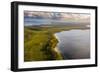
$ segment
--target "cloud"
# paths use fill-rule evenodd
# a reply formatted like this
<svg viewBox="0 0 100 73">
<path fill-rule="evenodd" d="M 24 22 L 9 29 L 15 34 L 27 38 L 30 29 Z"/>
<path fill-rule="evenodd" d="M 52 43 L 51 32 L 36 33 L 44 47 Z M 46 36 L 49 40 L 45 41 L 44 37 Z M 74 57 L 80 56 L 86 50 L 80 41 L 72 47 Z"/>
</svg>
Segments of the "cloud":
<svg viewBox="0 0 100 73">
<path fill-rule="evenodd" d="M 47 19 L 59 20 L 72 21 L 88 21 L 89 23 L 90 19 L 90 14 L 78 13 L 71 13 L 65 12 L 67 13 L 63 12 L 46 12 L 32 11 L 24 11 L 24 16 L 36 18 L 42 19 L 40 18 L 44 19 L 42 18 Z"/>
</svg>

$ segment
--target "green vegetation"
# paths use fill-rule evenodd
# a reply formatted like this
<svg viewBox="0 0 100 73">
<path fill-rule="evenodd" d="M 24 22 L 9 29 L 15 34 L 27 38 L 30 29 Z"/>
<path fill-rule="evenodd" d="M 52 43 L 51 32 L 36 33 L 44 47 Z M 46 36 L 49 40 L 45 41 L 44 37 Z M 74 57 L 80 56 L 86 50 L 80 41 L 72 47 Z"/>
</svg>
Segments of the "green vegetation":
<svg viewBox="0 0 100 73">
<path fill-rule="evenodd" d="M 80 28 L 78 27 L 65 27 L 67 26 L 59 27 L 54 26 L 56 27 L 34 27 L 30 26 L 32 27 L 24 27 L 24 61 L 40 61 L 55 60 L 62 60 L 63 58 L 61 55 L 59 51 L 56 51 L 54 50 L 58 48 L 55 48 L 58 42 L 58 41 L 54 35 L 54 33 L 66 30 L 69 30 L 74 28 L 75 29 Z"/>
</svg>

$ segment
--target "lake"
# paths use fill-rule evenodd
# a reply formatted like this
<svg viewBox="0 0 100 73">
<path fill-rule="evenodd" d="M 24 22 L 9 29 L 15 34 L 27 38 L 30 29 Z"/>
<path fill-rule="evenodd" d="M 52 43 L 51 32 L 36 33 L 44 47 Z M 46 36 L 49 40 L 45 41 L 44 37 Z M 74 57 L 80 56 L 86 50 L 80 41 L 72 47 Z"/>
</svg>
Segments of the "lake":
<svg viewBox="0 0 100 73">
<path fill-rule="evenodd" d="M 65 59 L 85 59 L 90 58 L 90 30 L 88 29 L 80 30 L 82 29 L 76 29 L 74 30 L 73 28 L 73 30 L 58 32 L 60 33 L 55 33 L 55 35 L 59 42 L 56 47 L 57 47 L 61 54 L 62 54 L 64 60 Z"/>
</svg>

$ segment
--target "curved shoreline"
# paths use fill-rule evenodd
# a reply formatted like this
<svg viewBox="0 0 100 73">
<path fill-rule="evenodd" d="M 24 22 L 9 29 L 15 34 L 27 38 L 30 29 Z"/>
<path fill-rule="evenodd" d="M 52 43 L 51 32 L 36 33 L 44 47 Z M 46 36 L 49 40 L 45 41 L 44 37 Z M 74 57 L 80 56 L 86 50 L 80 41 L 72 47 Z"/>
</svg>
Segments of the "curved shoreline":
<svg viewBox="0 0 100 73">
<path fill-rule="evenodd" d="M 58 37 L 57 38 L 56 32 L 54 35 L 55 37 L 58 41 L 59 43 L 60 41 Z"/>
<path fill-rule="evenodd" d="M 55 33 L 54 36 L 58 41 L 57 45 L 55 46 L 54 50 L 57 54 L 61 56 L 63 60 L 63 57 L 58 47 L 57 46 L 60 41 L 61 40 L 58 40 L 58 38 Z"/>
</svg>

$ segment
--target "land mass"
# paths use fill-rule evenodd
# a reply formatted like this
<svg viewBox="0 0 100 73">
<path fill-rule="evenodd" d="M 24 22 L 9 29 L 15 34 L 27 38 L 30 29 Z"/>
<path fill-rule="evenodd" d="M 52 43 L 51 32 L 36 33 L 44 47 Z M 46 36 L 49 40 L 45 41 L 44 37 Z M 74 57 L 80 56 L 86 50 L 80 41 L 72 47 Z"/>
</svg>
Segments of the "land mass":
<svg viewBox="0 0 100 73">
<path fill-rule="evenodd" d="M 56 49 L 58 48 L 55 48 L 58 42 L 57 38 L 54 36 L 55 33 L 63 31 L 67 31 L 73 29 L 84 29 L 82 30 L 90 28 L 82 25 L 83 26 L 64 26 L 66 25 L 62 26 L 49 26 L 45 25 L 47 26 L 25 26 L 24 29 L 24 61 L 40 61 L 55 60 L 62 60 L 63 58 L 60 52 L 55 50 Z"/>
</svg>

